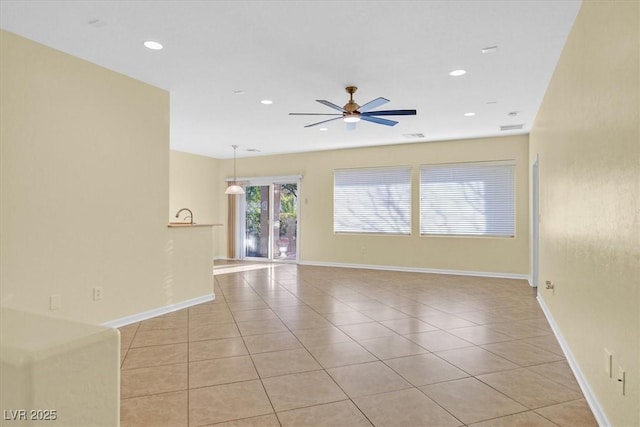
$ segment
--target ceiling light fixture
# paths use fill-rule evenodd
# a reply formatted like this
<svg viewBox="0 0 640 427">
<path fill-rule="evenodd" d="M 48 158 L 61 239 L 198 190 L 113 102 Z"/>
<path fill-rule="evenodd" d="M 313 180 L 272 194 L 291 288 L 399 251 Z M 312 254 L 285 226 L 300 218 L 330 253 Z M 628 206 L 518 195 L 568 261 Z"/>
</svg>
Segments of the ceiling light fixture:
<svg viewBox="0 0 640 427">
<path fill-rule="evenodd" d="M 477 114 L 474 112 L 466 112 L 468 113 L 464 113 L 464 116 L 469 117 L 474 116 Z"/>
<path fill-rule="evenodd" d="M 483 54 L 492 53 L 496 52 L 499 46 L 495 45 L 493 46 L 486 47 L 481 49 L 481 51 Z"/>
<path fill-rule="evenodd" d="M 225 195 L 226 194 L 232 195 L 245 194 L 244 190 L 241 186 L 237 185 L 236 178 L 237 180 L 236 171 L 236 153 L 238 146 L 239 145 L 232 145 L 232 146 L 234 150 L 234 175 L 233 184 L 229 186 L 228 187 L 225 191 Z"/>
<path fill-rule="evenodd" d="M 343 117 L 343 121 L 347 123 L 356 123 L 360 121 L 361 120 L 360 115 L 359 113 L 345 113 Z"/>
<path fill-rule="evenodd" d="M 458 70 L 454 70 L 449 73 L 450 76 L 455 76 L 453 77 L 461 76 L 465 74 L 466 74 L 466 70 L 460 69 L 456 69 Z"/>
<path fill-rule="evenodd" d="M 265 105 L 269 105 L 273 104 L 273 101 L 272 100 L 264 99 L 260 101 L 262 102 L 261 103 Z"/>
<path fill-rule="evenodd" d="M 146 48 L 153 50 L 161 50 L 163 49 L 163 45 L 161 43 L 154 41 L 148 40 L 143 43 Z"/>
</svg>

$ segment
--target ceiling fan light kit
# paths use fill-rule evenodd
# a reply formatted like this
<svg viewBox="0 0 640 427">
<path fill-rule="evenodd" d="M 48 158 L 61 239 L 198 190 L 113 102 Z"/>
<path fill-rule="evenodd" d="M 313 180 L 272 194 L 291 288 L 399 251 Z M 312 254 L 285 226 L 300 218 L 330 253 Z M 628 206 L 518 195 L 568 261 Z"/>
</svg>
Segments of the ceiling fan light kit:
<svg viewBox="0 0 640 427">
<path fill-rule="evenodd" d="M 326 100 L 315 100 L 318 102 L 342 113 L 289 113 L 289 115 L 314 115 L 335 116 L 337 117 L 306 125 L 305 128 L 314 126 L 336 120 L 342 118 L 344 122 L 351 125 L 362 120 L 378 124 L 389 126 L 397 125 L 397 121 L 382 118 L 377 116 L 389 116 L 416 115 L 416 110 L 392 110 L 370 111 L 389 102 L 388 99 L 380 97 L 368 102 L 361 106 L 354 101 L 353 95 L 357 90 L 357 86 L 348 86 L 344 89 L 350 94 L 350 98 L 343 108 Z"/>
</svg>

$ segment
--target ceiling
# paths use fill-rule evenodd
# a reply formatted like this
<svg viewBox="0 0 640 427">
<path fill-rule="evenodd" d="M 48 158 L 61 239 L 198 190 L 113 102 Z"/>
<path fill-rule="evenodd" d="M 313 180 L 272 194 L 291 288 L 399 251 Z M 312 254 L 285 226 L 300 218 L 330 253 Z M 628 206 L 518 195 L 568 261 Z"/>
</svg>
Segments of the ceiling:
<svg viewBox="0 0 640 427">
<path fill-rule="evenodd" d="M 167 90 L 171 93 L 171 149 L 219 158 L 233 157 L 232 143 L 239 145 L 237 157 L 356 147 L 528 133 L 580 5 L 580 1 L 514 0 L 490 1 L 262 1 L 23 1 L 1 0 L 0 9 L 1 28 Z M 289 112 L 334 113 L 315 99 L 325 99 L 341 106 L 349 99 L 344 87 L 350 85 L 359 86 L 354 98 L 361 105 L 379 96 L 391 100 L 379 109 L 417 109 L 417 115 L 397 117 L 398 125 L 391 127 L 365 122 L 358 123 L 355 130 L 348 130 L 341 120 L 309 128 L 303 127 L 324 117 L 288 116 Z M 147 39 L 163 43 L 164 49 L 156 52 L 142 46 Z M 500 131 L 500 126 L 523 124 L 522 130 Z M 468 73 L 459 77 L 449 76 L 450 70 L 463 69 Z M 498 46 L 492 53 L 482 53 L 482 48 Z M 273 100 L 273 105 L 262 105 L 262 99 Z"/>
</svg>

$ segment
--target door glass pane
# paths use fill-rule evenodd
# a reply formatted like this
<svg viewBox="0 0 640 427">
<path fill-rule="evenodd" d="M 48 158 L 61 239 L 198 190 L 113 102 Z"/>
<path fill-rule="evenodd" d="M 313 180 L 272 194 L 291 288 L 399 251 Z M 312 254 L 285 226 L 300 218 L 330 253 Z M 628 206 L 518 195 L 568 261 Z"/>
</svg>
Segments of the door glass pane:
<svg viewBox="0 0 640 427">
<path fill-rule="evenodd" d="M 269 186 L 246 186 L 246 211 L 245 218 L 246 222 L 245 247 L 245 257 L 269 258 Z"/>
<path fill-rule="evenodd" d="M 273 245 L 273 258 L 277 260 L 296 260 L 297 234 L 297 184 L 293 183 L 291 184 L 274 184 L 274 224 L 272 237 Z"/>
</svg>

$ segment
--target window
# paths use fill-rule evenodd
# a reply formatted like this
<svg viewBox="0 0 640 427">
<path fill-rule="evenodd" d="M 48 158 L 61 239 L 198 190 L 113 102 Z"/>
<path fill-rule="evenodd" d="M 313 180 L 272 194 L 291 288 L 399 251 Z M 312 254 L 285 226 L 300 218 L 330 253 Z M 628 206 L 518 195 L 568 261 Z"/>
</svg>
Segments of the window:
<svg viewBox="0 0 640 427">
<path fill-rule="evenodd" d="M 409 235 L 411 231 L 411 166 L 401 167 L 369 168 L 334 170 L 334 233 L 376 233 Z"/>
<path fill-rule="evenodd" d="M 420 235 L 464 235 L 513 237 L 515 233 L 515 183 L 514 175 L 515 161 L 507 161 L 463 163 L 432 165 L 422 165 L 420 172 Z"/>
</svg>

